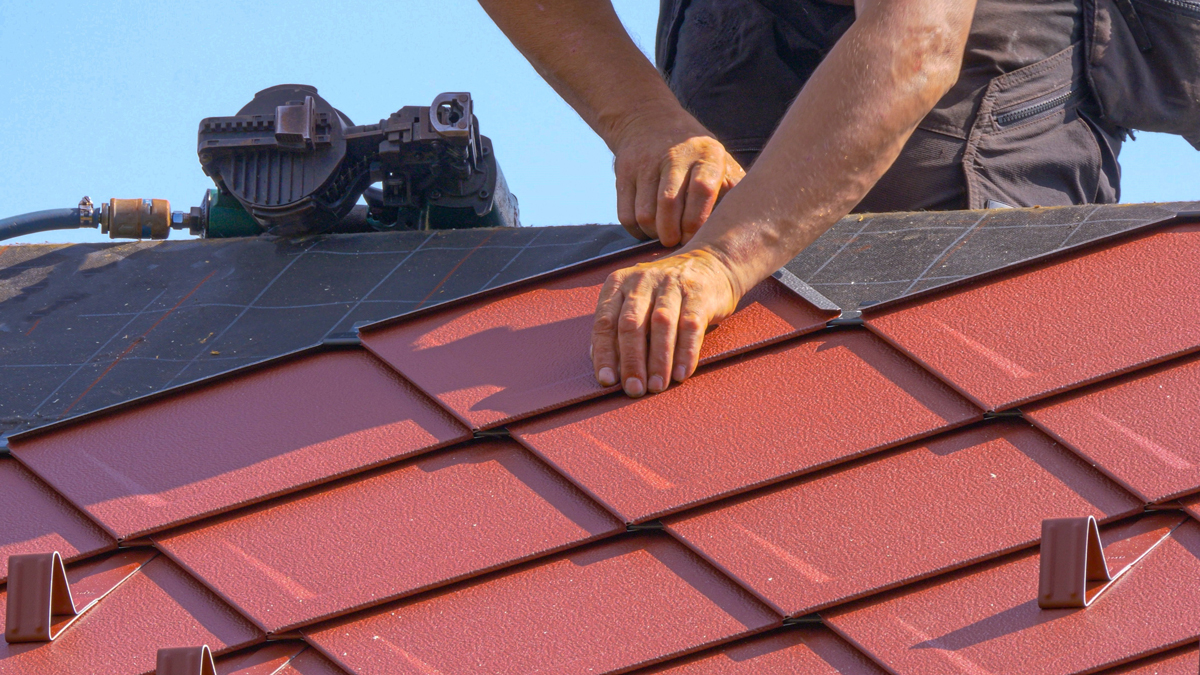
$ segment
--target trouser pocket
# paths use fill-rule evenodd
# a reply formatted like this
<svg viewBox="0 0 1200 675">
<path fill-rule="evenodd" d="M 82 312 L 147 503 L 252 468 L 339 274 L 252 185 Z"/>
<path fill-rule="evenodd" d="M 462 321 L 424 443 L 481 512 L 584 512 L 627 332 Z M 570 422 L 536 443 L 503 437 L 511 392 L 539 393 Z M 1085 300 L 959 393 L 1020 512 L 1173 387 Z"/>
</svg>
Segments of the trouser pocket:
<svg viewBox="0 0 1200 675">
<path fill-rule="evenodd" d="M 1097 139 L 1098 132 L 1082 117 L 1080 110 L 1091 102 L 1086 84 L 1081 49 L 1077 44 L 1045 60 L 993 79 L 988 85 L 969 134 L 963 160 L 969 208 L 985 208 L 989 201 L 1016 206 L 1052 206 L 1114 202 L 1117 197 L 1116 153 L 1120 142 L 1116 137 Z M 1107 157 L 1101 141 L 1112 156 Z"/>
</svg>

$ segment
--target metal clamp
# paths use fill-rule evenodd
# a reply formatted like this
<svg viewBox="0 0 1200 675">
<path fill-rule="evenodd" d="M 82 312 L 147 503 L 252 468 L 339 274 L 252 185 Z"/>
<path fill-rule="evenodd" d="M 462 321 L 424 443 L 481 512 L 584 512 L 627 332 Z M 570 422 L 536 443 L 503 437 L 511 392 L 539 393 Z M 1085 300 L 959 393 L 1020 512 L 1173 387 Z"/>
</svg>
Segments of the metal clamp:
<svg viewBox="0 0 1200 675">
<path fill-rule="evenodd" d="M 1106 562 L 1095 517 L 1088 516 L 1080 518 L 1043 519 L 1040 560 L 1038 604 L 1042 609 L 1059 608 L 1081 608 L 1089 606 L 1113 581 Z M 1102 586 L 1094 588 L 1088 593 L 1088 582 L 1103 582 Z"/>
<path fill-rule="evenodd" d="M 81 609 L 75 607 L 67 580 L 63 561 L 59 553 L 55 552 L 47 554 L 27 554 L 9 556 L 8 562 L 7 601 L 5 639 L 7 643 L 48 642 L 56 638 L 94 602 Z"/>
<path fill-rule="evenodd" d="M 196 647 L 163 648 L 158 650 L 157 654 L 155 675 L 217 675 L 211 649 L 206 645 Z"/>
</svg>

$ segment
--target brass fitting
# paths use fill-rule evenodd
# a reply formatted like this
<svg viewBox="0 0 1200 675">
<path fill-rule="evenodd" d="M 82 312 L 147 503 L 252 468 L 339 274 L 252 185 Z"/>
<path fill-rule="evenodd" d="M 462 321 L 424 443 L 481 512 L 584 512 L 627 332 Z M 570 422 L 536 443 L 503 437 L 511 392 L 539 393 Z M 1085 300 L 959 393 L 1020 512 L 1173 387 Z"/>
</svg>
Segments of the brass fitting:
<svg viewBox="0 0 1200 675">
<path fill-rule="evenodd" d="M 171 214 L 169 201 L 160 199 L 111 199 L 107 204 L 103 204 L 101 214 L 101 232 L 109 234 L 110 238 L 157 239 L 167 239 L 171 228 Z"/>
</svg>

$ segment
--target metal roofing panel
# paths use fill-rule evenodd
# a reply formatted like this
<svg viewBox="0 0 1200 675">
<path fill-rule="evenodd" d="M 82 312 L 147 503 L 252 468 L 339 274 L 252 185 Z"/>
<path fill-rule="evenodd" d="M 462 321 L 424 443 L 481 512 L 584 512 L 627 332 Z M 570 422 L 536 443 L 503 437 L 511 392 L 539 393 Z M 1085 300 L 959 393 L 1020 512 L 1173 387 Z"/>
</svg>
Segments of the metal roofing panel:
<svg viewBox="0 0 1200 675">
<path fill-rule="evenodd" d="M 126 538 L 215 513 L 469 437 L 467 430 L 364 350 L 338 351 L 304 356 L 31 437 L 11 441 L 13 453 L 61 493 L 117 536 Z"/>
<path fill-rule="evenodd" d="M 1200 670 L 1200 648 L 1195 643 L 1158 655 L 1137 661 L 1130 664 L 1103 671 L 1101 675 L 1196 675 Z"/>
<path fill-rule="evenodd" d="M 503 439 L 461 447 L 234 514 L 158 538 L 156 544 L 271 633 L 400 596 L 624 530 L 624 526 L 512 440 Z"/>
<path fill-rule="evenodd" d="M 149 560 L 52 642 L 12 644 L 0 641 L 0 671 L 6 675 L 43 675 L 97 673 L 116 675 L 145 673 L 154 670 L 158 648 L 207 644 L 215 651 L 230 649 L 261 639 L 263 635 L 218 598 L 164 557 L 143 549 L 115 553 L 113 559 L 141 554 Z M 73 591 L 96 583 L 89 575 L 112 575 L 113 567 L 90 562 L 72 566 L 67 573 Z M 0 591 L 0 615 L 6 611 L 7 591 Z"/>
<path fill-rule="evenodd" d="M 512 426 L 513 434 L 631 523 L 773 481 L 981 418 L 982 412 L 866 330 L 847 330 L 821 334 L 767 349 L 698 373 L 685 385 L 638 401 L 615 396 Z"/>
<path fill-rule="evenodd" d="M 377 610 L 306 633 L 306 638 L 351 671 L 419 675 L 467 672 L 522 675 L 526 673 L 610 673 L 677 656 L 779 624 L 780 618 L 684 547 L 665 535 L 645 534 L 588 547 L 504 573 Z"/>
<path fill-rule="evenodd" d="M 790 673 L 808 675 L 886 675 L 883 670 L 827 628 L 821 627 L 784 628 L 765 635 L 742 640 L 687 659 L 682 662 L 675 662 L 638 673 L 662 675 L 758 675 L 762 673 Z"/>
<path fill-rule="evenodd" d="M 469 301 L 378 329 L 363 329 L 362 343 L 474 428 L 495 426 L 546 409 L 597 396 L 616 387 L 604 388 L 596 382 L 588 352 L 595 308 L 602 285 L 611 271 L 663 256 L 667 251 L 656 250 L 576 271 L 531 287 L 521 287 L 498 295 Z M 819 329 L 837 313 L 817 309 L 771 278 L 751 290 L 739 305 L 739 310 L 706 336 L 700 361 L 708 362 L 757 345 Z"/>
<path fill-rule="evenodd" d="M 823 614 L 828 624 L 895 672 L 946 673 L 991 673 L 1052 675 L 1095 670 L 1163 651 L 1200 637 L 1200 585 L 1189 582 L 1200 575 L 1200 524 L 1188 517 L 1163 541 L 1161 537 L 1181 520 L 1178 512 L 1153 515 L 1101 530 L 1110 568 L 1118 568 L 1156 542 L 1162 541 L 1089 608 L 1040 610 L 1037 603 L 1039 557 L 1034 551 L 978 566 Z"/>
<path fill-rule="evenodd" d="M 864 313 L 868 325 L 990 410 L 1007 408 L 1063 390 L 1200 348 L 1200 296 L 1188 282 L 1200 266 L 1200 225 L 1184 225 L 1110 242 L 1005 273 L 994 278 Z"/>
<path fill-rule="evenodd" d="M 344 671 L 330 662 L 316 650 L 299 640 L 285 640 L 264 643 L 261 645 L 216 659 L 216 668 L 219 675 L 346 675 Z"/>
<path fill-rule="evenodd" d="M 1043 518 L 1092 515 L 1101 520 L 1140 511 L 1140 503 L 1071 453 L 1025 423 L 1001 422 L 955 432 L 844 468 L 839 468 L 763 493 L 759 491 L 737 501 L 679 515 L 665 522 L 667 529 L 787 615 L 798 615 L 1037 543 Z"/>
<path fill-rule="evenodd" d="M 1200 489 L 1200 447 L 1195 443 L 1200 434 L 1200 418 L 1195 414 L 1200 408 L 1200 358 L 1188 357 L 1145 371 L 1140 371 L 1082 392 L 1074 393 L 1025 409 L 1027 417 L 1088 459 L 1150 503 Z"/>
<path fill-rule="evenodd" d="M 8 557 L 12 555 L 58 551 L 67 561 L 102 551 L 116 546 L 116 542 L 65 500 L 12 458 L 0 458 L 0 584 L 7 578 Z"/>
</svg>

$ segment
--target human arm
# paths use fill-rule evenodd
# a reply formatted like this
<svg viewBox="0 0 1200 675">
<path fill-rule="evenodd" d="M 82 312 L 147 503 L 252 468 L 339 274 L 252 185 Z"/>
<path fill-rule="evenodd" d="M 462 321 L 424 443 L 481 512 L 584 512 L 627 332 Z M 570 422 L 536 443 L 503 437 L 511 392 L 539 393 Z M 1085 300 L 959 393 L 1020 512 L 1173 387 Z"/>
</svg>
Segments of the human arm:
<svg viewBox="0 0 1200 675">
<path fill-rule="evenodd" d="M 667 247 L 688 241 L 712 212 L 718 198 L 745 174 L 740 166 L 696 119 L 681 106 L 656 70 L 631 40 L 608 0 L 480 0 L 480 4 L 535 69 L 607 144 L 614 154 L 619 221 L 636 237 L 657 237 Z"/>
<path fill-rule="evenodd" d="M 742 295 L 801 251 L 849 211 L 865 196 L 896 158 L 917 125 L 957 80 L 974 11 L 975 0 L 858 0 L 856 20 L 822 62 L 789 109 L 752 169 L 681 251 L 654 262 L 614 272 L 605 283 L 597 308 L 592 339 L 594 373 L 602 385 L 621 383 L 631 397 L 665 389 L 670 380 L 682 381 L 694 372 L 706 328 L 731 314 Z"/>
</svg>

